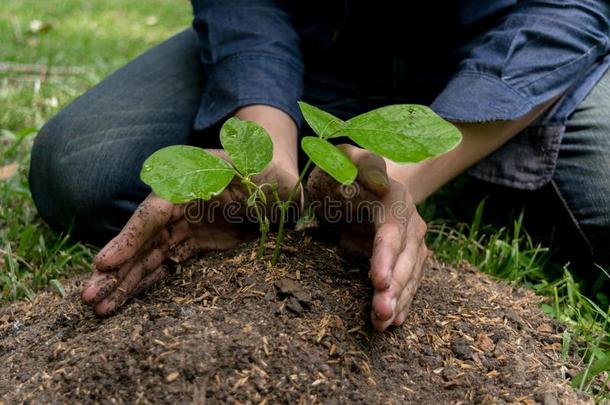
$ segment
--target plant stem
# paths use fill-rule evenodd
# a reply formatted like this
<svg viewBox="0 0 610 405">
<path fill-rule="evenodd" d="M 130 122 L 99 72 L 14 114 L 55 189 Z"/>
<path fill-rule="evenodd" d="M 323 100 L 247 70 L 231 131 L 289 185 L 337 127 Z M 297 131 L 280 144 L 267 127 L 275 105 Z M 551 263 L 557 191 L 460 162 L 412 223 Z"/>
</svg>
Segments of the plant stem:
<svg viewBox="0 0 610 405">
<path fill-rule="evenodd" d="M 311 159 L 308 159 L 308 160 L 303 169 L 299 177 L 297 182 L 291 191 L 287 199 L 288 204 L 289 203 L 291 202 L 303 181 L 304 177 L 312 163 L 313 163 Z"/>
<path fill-rule="evenodd" d="M 259 243 L 258 256 L 263 257 L 265 245 L 269 229 L 269 223 L 267 217 L 261 213 L 261 211 L 255 199 L 254 202 L 254 208 L 257 219 L 259 223 L 259 230 L 261 234 L 259 239 Z M 253 193 L 253 189 L 259 192 L 262 192 L 259 186 L 252 182 L 247 178 L 242 178 L 242 181 L 251 196 Z"/>
<path fill-rule="evenodd" d="M 274 193 L 276 199 L 280 207 L 280 219 L 277 236 L 271 263 L 275 265 L 279 257 L 281 245 L 283 241 L 285 224 L 289 206 L 299 188 L 302 184 L 304 177 L 312 163 L 312 159 L 308 159 L 299 177 L 297 182 L 289 194 L 286 201 L 282 201 L 277 193 L 276 189 Z"/>
<path fill-rule="evenodd" d="M 287 209 L 288 207 L 285 201 L 280 204 L 280 219 L 277 236 L 271 263 L 275 266 L 279 257 L 281 245 L 284 237 L 284 231 Z"/>
</svg>

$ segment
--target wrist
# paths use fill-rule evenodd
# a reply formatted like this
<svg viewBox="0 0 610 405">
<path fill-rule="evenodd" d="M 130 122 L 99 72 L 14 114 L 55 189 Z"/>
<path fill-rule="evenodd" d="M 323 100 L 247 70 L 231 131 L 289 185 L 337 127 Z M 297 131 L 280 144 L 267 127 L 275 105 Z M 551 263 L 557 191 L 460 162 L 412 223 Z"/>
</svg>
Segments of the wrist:
<svg viewBox="0 0 610 405">
<path fill-rule="evenodd" d="M 406 188 L 413 199 L 414 203 L 418 204 L 425 200 L 429 195 L 426 186 L 426 182 L 430 180 L 426 176 L 429 172 L 424 166 L 428 165 L 430 162 L 426 161 L 414 164 L 402 165 L 386 159 L 386 164 L 388 175 L 391 179 L 396 181 L 401 184 Z"/>
</svg>

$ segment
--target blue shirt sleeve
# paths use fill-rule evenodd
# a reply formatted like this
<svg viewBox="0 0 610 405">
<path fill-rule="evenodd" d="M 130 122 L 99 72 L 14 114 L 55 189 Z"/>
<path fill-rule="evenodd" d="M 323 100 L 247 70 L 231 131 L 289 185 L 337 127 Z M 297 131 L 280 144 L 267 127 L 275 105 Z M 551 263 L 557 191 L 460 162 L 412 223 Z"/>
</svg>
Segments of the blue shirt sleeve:
<svg viewBox="0 0 610 405">
<path fill-rule="evenodd" d="M 201 59 L 207 75 L 207 80 L 201 100 L 195 128 L 201 130 L 210 127 L 239 108 L 250 104 L 264 104 L 273 106 L 287 112 L 298 125 L 301 118 L 297 103 L 303 93 L 303 65 L 299 45 L 299 37 L 292 25 L 292 18 L 279 1 L 269 0 L 192 0 L 194 15 L 193 25 L 199 37 L 201 50 Z"/>
<path fill-rule="evenodd" d="M 595 64 L 600 62 L 609 52 L 610 18 L 610 2 L 599 0 L 525 0 L 519 2 L 511 12 L 493 29 L 484 35 L 481 41 L 462 62 L 459 70 L 430 107 L 446 119 L 464 122 L 481 122 L 495 120 L 512 120 L 525 115 L 536 106 L 562 94 L 586 75 Z"/>
</svg>

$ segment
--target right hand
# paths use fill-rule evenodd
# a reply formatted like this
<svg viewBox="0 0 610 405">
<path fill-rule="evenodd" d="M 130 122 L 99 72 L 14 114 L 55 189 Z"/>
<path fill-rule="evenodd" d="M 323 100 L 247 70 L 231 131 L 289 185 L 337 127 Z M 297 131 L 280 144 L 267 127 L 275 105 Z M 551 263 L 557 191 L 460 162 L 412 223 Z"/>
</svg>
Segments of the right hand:
<svg viewBox="0 0 610 405">
<path fill-rule="evenodd" d="M 128 299 L 149 286 L 158 282 L 168 274 L 169 270 L 163 263 L 168 259 L 177 262 L 182 262 L 198 253 L 231 248 L 248 239 L 256 237 L 256 226 L 243 217 L 241 224 L 223 216 L 223 207 L 234 201 L 246 207 L 247 194 L 243 185 L 236 179 L 220 194 L 211 201 L 218 201 L 218 208 L 213 211 L 213 217 L 206 211 L 211 202 L 204 204 L 203 214 L 196 218 L 188 215 L 188 209 L 196 206 L 187 204 L 173 204 L 151 193 L 137 209 L 120 233 L 101 250 L 95 258 L 93 264 L 94 272 L 81 293 L 82 301 L 92 306 L 97 314 L 107 314 L 112 312 Z M 274 161 L 255 180 L 258 184 L 278 182 L 280 196 L 285 199 L 298 179 L 296 168 Z M 220 154 L 219 150 L 212 153 Z"/>
<path fill-rule="evenodd" d="M 372 325 L 379 330 L 383 330 L 392 324 L 401 325 L 405 320 L 412 301 L 421 280 L 424 266 L 428 253 L 424 238 L 426 231 L 426 224 L 419 215 L 409 190 L 404 185 L 388 175 L 385 159 L 365 150 L 349 145 L 338 146 L 346 153 L 358 168 L 358 179 L 350 186 L 343 186 L 317 167 L 313 170 L 307 183 L 308 195 L 320 211 L 323 226 L 326 213 L 332 214 L 327 217 L 326 225 L 338 231 L 338 241 L 353 257 L 370 256 L 370 269 L 369 274 L 374 290 L 371 315 Z"/>
</svg>

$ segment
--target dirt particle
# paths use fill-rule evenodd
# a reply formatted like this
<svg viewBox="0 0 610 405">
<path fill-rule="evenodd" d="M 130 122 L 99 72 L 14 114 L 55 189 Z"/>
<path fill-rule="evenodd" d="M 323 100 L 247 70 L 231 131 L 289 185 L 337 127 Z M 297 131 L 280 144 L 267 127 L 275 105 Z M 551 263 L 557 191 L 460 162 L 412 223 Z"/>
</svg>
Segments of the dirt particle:
<svg viewBox="0 0 610 405">
<path fill-rule="evenodd" d="M 553 327 L 550 323 L 542 323 L 535 329 L 539 332 L 543 333 L 550 334 L 554 332 Z"/>
<path fill-rule="evenodd" d="M 296 291 L 300 289 L 300 287 L 297 282 L 291 279 L 287 278 L 282 278 L 274 283 L 274 284 L 278 289 L 281 294 L 287 295 L 291 295 Z"/>
<path fill-rule="evenodd" d="M 540 395 L 537 396 L 537 401 L 541 403 L 543 405 L 559 405 L 559 402 L 557 397 L 551 392 L 545 392 Z"/>
<path fill-rule="evenodd" d="M 281 296 L 291 296 L 295 298 L 302 304 L 307 305 L 311 303 L 312 299 L 311 294 L 304 290 L 300 284 L 293 280 L 288 278 L 283 278 L 273 283 L 279 291 Z"/>
<path fill-rule="evenodd" d="M 467 339 L 459 338 L 451 343 L 451 348 L 456 357 L 461 360 L 472 360 L 472 351 L 471 344 Z"/>
<path fill-rule="evenodd" d="M 176 371 L 169 374 L 165 377 L 165 381 L 168 383 L 171 383 L 175 381 L 179 378 L 180 374 Z"/>
<path fill-rule="evenodd" d="M 483 351 L 487 353 L 491 352 L 495 349 L 495 345 L 493 341 L 484 333 L 479 333 L 475 342 L 476 347 Z"/>
<path fill-rule="evenodd" d="M 304 308 L 301 305 L 298 300 L 293 297 L 289 298 L 286 304 L 286 308 L 294 313 L 298 315 L 302 314 L 304 312 Z"/>
</svg>

